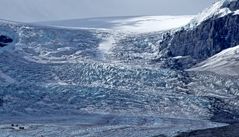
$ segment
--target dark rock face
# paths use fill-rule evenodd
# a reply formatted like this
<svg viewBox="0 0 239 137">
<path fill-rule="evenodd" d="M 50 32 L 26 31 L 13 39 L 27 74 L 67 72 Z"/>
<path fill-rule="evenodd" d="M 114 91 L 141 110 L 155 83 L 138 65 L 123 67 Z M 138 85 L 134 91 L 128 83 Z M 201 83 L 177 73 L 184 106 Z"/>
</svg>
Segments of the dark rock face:
<svg viewBox="0 0 239 137">
<path fill-rule="evenodd" d="M 230 102 L 231 101 L 224 100 L 224 99 L 208 97 L 208 98 L 211 102 L 211 106 L 212 106 L 209 110 L 213 113 L 213 117 L 212 115 L 211 120 L 216 122 L 223 123 L 227 123 L 232 124 L 239 123 L 239 115 L 238 106 L 234 105 L 232 106 Z M 238 98 L 235 99 L 238 100 Z"/>
<path fill-rule="evenodd" d="M 171 39 L 167 38 L 168 40 L 163 41 L 161 46 L 166 47 L 167 47 L 170 56 L 190 56 L 195 59 L 199 61 L 200 61 L 209 57 L 227 48 L 235 46 L 239 44 L 239 16 L 230 14 L 222 18 L 212 18 L 208 20 L 207 20 L 195 28 L 196 29 L 189 30 L 181 29 L 183 30 L 176 32 L 172 37 L 171 35 Z"/>
<path fill-rule="evenodd" d="M 229 3 L 224 5 L 224 7 L 228 7 L 231 11 L 237 11 L 235 10 L 239 9 L 239 1 L 233 1 Z"/>
<path fill-rule="evenodd" d="M 1 43 L 0 42 L 0 47 L 4 47 L 8 44 Z"/>
<path fill-rule="evenodd" d="M 183 133 L 175 137 L 239 137 L 239 124 L 234 124 L 232 125 L 231 125 L 223 127 L 210 129 L 202 130 L 193 131 L 188 133 Z"/>
<path fill-rule="evenodd" d="M 154 137 L 168 137 L 164 135 L 157 135 L 155 136 L 151 136 Z"/>
<path fill-rule="evenodd" d="M 6 45 L 13 42 L 13 39 L 10 38 L 10 37 L 2 35 L 0 35 L 0 47 L 8 46 Z"/>
<path fill-rule="evenodd" d="M 0 97 L 0 107 L 2 107 L 4 102 L 2 97 Z"/>
</svg>

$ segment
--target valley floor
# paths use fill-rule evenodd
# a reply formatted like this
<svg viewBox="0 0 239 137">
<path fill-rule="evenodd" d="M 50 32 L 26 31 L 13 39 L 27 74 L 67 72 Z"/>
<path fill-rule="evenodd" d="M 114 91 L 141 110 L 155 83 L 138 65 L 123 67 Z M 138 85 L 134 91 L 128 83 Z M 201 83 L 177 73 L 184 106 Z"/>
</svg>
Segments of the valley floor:
<svg viewBox="0 0 239 137">
<path fill-rule="evenodd" d="M 68 116 L 55 116 L 57 115 L 46 117 L 32 117 L 28 116 L 24 117 L 8 116 L 1 116 L 0 129 L 0 137 L 5 137 L 14 136 L 19 137 L 82 137 L 120 137 L 124 136 L 131 137 L 140 137 L 138 136 L 147 137 L 160 135 L 169 136 L 174 136 L 181 132 L 185 132 L 194 129 L 203 129 L 221 126 L 225 126 L 225 124 L 214 123 L 212 122 L 200 120 L 179 119 L 169 118 L 165 118 L 149 116 L 121 116 L 106 114 L 80 114 L 82 115 Z"/>
</svg>

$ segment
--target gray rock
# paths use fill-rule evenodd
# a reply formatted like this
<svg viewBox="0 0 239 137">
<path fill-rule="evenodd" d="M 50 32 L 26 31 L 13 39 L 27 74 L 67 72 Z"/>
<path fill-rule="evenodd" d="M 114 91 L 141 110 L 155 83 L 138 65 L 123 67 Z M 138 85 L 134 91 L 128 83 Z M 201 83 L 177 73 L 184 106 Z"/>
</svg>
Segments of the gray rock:
<svg viewBox="0 0 239 137">
<path fill-rule="evenodd" d="M 239 43 L 239 16 L 237 15 L 229 15 L 222 18 L 214 18 L 207 20 L 200 25 L 195 28 L 196 29 L 188 30 L 182 29 L 182 30 L 175 33 L 170 40 L 170 41 L 167 40 L 162 43 L 163 45 L 166 44 L 169 46 L 167 47 L 171 54 L 171 56 L 190 56 L 198 60 L 202 60 L 207 58 L 227 48 L 235 46 Z"/>
<path fill-rule="evenodd" d="M 13 42 L 13 40 L 9 37 L 4 35 L 0 35 L 0 47 L 4 47 L 5 46 L 9 43 Z"/>
<path fill-rule="evenodd" d="M 220 52 L 225 49 L 239 45 L 239 15 L 235 15 L 232 13 L 222 17 L 214 16 L 206 20 L 194 28 L 192 29 L 187 29 L 183 28 L 171 35 L 165 34 L 164 40 L 160 43 L 161 51 L 166 50 L 169 52 L 166 52 L 168 57 L 185 56 L 190 56 L 198 62 L 206 59 Z M 239 8 L 239 1 L 234 1 L 224 5 L 233 11 Z M 192 65 L 186 65 L 189 67 Z"/>
<path fill-rule="evenodd" d="M 179 135 L 175 137 L 239 137 L 239 124 L 234 124 L 232 125 L 231 125 L 223 127 L 210 129 L 202 130 L 198 130 L 186 133 L 182 133 Z"/>
</svg>

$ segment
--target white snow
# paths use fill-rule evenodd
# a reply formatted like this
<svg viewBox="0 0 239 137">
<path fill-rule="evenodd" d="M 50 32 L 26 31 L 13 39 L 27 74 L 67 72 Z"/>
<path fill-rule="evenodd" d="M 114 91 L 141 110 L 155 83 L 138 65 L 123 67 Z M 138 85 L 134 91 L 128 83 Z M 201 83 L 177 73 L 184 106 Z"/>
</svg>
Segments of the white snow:
<svg viewBox="0 0 239 137">
<path fill-rule="evenodd" d="M 233 75 L 231 76 L 239 75 L 239 46 L 237 46 L 235 47 L 226 49 L 210 58 L 200 63 L 193 67 L 194 68 L 188 69 L 191 71 L 209 71 L 214 72 L 218 74 L 227 75 Z"/>
<path fill-rule="evenodd" d="M 234 11 L 234 15 L 239 15 L 239 10 L 235 10 L 237 11 Z"/>
<path fill-rule="evenodd" d="M 233 12 L 228 8 L 222 8 L 224 9 L 220 9 L 218 13 L 219 17 L 223 17 Z"/>
<path fill-rule="evenodd" d="M 213 16 L 218 13 L 218 9 L 219 11 L 221 7 L 222 7 L 223 3 L 221 0 L 220 2 L 218 2 L 213 5 L 209 8 L 205 10 L 199 14 L 193 19 L 193 23 L 198 24 L 199 24 L 204 21 L 212 17 Z"/>
<path fill-rule="evenodd" d="M 54 27 L 58 27 L 76 29 L 91 29 L 102 30 L 110 32 L 112 36 L 108 36 L 108 38 L 106 38 L 98 45 L 98 49 L 101 53 L 99 54 L 104 58 L 109 54 L 111 53 L 111 49 L 115 46 L 115 44 L 119 39 L 125 35 L 132 34 L 148 33 L 153 32 L 167 31 L 168 30 L 179 28 L 189 23 L 190 21 L 194 16 L 141 16 L 137 17 L 121 17 L 99 18 L 84 19 L 74 20 L 70 20 L 55 22 L 49 22 L 41 23 L 39 24 L 54 26 Z M 68 48 L 64 48 L 62 49 L 58 49 L 58 51 L 67 50 L 71 50 Z M 153 54 L 147 55 L 149 54 L 142 54 L 139 56 L 148 56 L 148 57 Z M 155 56 L 155 54 L 152 55 Z"/>
<path fill-rule="evenodd" d="M 123 32 L 144 33 L 151 32 L 164 31 L 181 27 L 189 23 L 194 16 L 140 16 L 138 17 L 122 17 L 102 18 L 81 19 L 77 20 L 69 20 L 52 22 L 48 22 L 38 23 L 40 24 L 54 26 L 67 28 L 71 28 L 78 29 L 76 28 L 91 29 L 104 29 L 118 31 Z"/>
<path fill-rule="evenodd" d="M 222 17 L 227 15 L 231 13 L 237 14 L 236 13 L 239 11 L 232 11 L 228 8 L 226 7 L 222 7 L 229 3 L 233 1 L 236 1 L 234 0 L 221 0 L 217 2 L 210 7 L 206 9 L 199 14 L 194 18 L 193 18 L 191 22 L 189 23 L 190 27 L 193 27 L 198 25 L 204 21 L 214 16 Z"/>
<path fill-rule="evenodd" d="M 120 24 L 113 28 L 113 29 L 124 31 L 129 31 L 142 33 L 160 31 L 164 31 L 181 27 L 185 25 L 191 20 L 193 16 L 147 16 L 143 17 L 138 17 L 130 19 L 124 20 L 116 20 L 111 23 L 116 23 Z"/>
<path fill-rule="evenodd" d="M 115 40 L 113 37 L 114 36 L 110 36 L 108 39 L 99 44 L 99 45 L 98 49 L 104 53 L 106 53 L 106 54 L 110 52 L 110 49 L 114 46 Z"/>
<path fill-rule="evenodd" d="M 65 47 L 61 48 L 57 48 L 57 51 L 69 51 L 73 49 L 72 47 Z"/>
</svg>

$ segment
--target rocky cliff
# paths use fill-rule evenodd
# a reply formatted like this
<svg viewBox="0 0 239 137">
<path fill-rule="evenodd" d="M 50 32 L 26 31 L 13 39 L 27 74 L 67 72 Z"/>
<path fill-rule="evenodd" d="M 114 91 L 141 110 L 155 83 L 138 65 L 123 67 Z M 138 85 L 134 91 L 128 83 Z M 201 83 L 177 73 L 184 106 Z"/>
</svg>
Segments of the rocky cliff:
<svg viewBox="0 0 239 137">
<path fill-rule="evenodd" d="M 164 39 L 161 43 L 160 46 L 163 53 L 170 57 L 185 56 L 192 59 L 190 60 L 197 60 L 191 64 L 201 61 L 216 54 L 225 49 L 239 45 L 239 16 L 238 12 L 239 6 L 239 0 L 225 0 L 217 3 L 210 8 L 206 10 L 193 19 L 191 23 L 185 27 L 174 33 L 170 35 L 167 34 Z M 189 67 L 190 65 L 185 66 Z"/>
</svg>

